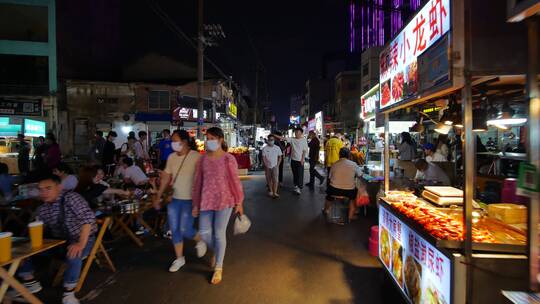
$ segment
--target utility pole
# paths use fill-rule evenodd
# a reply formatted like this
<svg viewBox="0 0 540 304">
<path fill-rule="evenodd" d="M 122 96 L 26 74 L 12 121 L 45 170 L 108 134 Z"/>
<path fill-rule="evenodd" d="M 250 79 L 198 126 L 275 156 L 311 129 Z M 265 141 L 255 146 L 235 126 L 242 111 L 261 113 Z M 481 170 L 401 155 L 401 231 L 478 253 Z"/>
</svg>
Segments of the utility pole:
<svg viewBox="0 0 540 304">
<path fill-rule="evenodd" d="M 256 125 L 257 121 L 258 100 L 259 81 L 259 63 L 257 62 L 256 66 L 255 85 L 255 100 L 253 118 L 253 124 Z"/>
<path fill-rule="evenodd" d="M 203 18 L 204 14 L 203 9 L 203 0 L 198 0 L 198 28 L 197 51 L 197 73 L 198 77 L 197 94 L 198 109 L 197 128 L 197 137 L 202 140 L 203 138 L 202 130 L 202 126 L 204 123 L 204 108 L 203 95 L 204 73 L 204 27 Z"/>
</svg>

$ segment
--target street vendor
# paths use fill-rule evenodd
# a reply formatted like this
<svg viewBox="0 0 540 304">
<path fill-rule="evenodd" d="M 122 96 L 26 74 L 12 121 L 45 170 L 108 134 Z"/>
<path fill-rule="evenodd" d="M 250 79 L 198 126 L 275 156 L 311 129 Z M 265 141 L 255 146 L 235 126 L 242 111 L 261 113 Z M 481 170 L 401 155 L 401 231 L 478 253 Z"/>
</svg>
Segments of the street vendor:
<svg viewBox="0 0 540 304">
<path fill-rule="evenodd" d="M 63 239 L 67 241 L 67 252 L 65 260 L 67 266 L 64 276 L 64 290 L 62 304 L 78 304 L 79 300 L 76 298 L 74 290 L 79 280 L 82 266 L 82 261 L 89 253 L 95 241 L 95 235 L 97 231 L 96 219 L 94 214 L 83 197 L 73 191 L 63 192 L 61 182 L 59 177 L 55 175 L 48 175 L 41 180 L 38 185 L 39 189 L 40 197 L 45 203 L 38 208 L 38 217 L 44 224 L 45 236 L 59 239 Z M 21 266 L 19 270 L 18 275 L 27 289 L 34 293 L 39 292 L 42 288 L 39 282 L 34 278 L 33 271 L 33 266 L 30 260 L 26 260 Z"/>
<path fill-rule="evenodd" d="M 415 166 L 417 170 L 416 177 L 415 175 L 415 180 L 420 181 L 420 180 L 434 182 L 440 185 L 445 186 L 450 186 L 451 184 L 450 179 L 446 173 L 437 165 L 432 162 L 429 162 L 423 159 L 420 159 L 415 162 Z"/>
</svg>

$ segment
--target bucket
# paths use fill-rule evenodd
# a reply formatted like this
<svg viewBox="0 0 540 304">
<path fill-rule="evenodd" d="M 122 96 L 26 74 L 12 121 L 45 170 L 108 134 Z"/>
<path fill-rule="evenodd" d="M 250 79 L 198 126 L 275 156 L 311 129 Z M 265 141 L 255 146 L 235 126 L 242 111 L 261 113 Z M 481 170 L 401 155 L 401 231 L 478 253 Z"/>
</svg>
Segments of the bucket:
<svg viewBox="0 0 540 304">
<path fill-rule="evenodd" d="M 378 241 L 371 238 L 369 240 L 369 251 L 372 256 L 377 257 L 378 255 Z"/>
<path fill-rule="evenodd" d="M 379 237 L 379 226 L 377 225 L 373 225 L 375 226 L 372 226 L 370 230 L 371 230 L 371 233 L 370 238 L 374 240 L 378 241 Z"/>
</svg>

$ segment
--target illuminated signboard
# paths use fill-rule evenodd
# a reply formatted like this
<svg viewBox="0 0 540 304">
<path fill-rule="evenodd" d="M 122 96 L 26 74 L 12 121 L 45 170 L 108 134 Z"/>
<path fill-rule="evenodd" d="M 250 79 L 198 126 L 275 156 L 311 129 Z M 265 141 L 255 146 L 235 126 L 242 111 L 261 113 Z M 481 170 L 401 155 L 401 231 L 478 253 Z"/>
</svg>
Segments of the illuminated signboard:
<svg viewBox="0 0 540 304">
<path fill-rule="evenodd" d="M 45 136 L 46 134 L 46 124 L 45 122 L 28 119 L 24 119 L 24 136 L 33 137 Z"/>
<path fill-rule="evenodd" d="M 450 0 L 430 0 L 426 4 L 394 39 L 390 43 L 380 54 L 380 108 L 383 109 L 396 104 L 403 100 L 416 95 L 418 92 L 418 67 L 417 58 L 446 33 L 450 30 Z"/>
<path fill-rule="evenodd" d="M 290 124 L 292 125 L 296 125 L 300 124 L 300 116 L 298 115 L 291 115 L 290 118 Z"/>
<path fill-rule="evenodd" d="M 9 117 L 0 117 L 0 125 L 9 125 Z"/>
<path fill-rule="evenodd" d="M 314 119 L 310 119 L 308 122 L 308 131 L 315 131 L 316 129 L 316 120 Z"/>
<path fill-rule="evenodd" d="M 411 229 L 404 223 L 383 207 L 379 207 L 379 258 L 402 291 L 407 297 L 410 303 L 452 303 L 451 294 L 452 265 L 450 259 Z"/>
<path fill-rule="evenodd" d="M 366 93 L 361 96 L 361 110 L 360 117 L 364 120 L 368 120 L 375 117 L 376 111 L 379 101 L 379 85 L 376 85 Z"/>
<path fill-rule="evenodd" d="M 198 110 L 196 109 L 181 107 L 176 107 L 178 108 L 174 109 L 173 114 L 172 116 L 173 120 L 177 121 L 181 120 L 192 121 L 196 120 L 198 117 Z M 205 109 L 204 114 L 204 118 L 206 121 L 207 117 L 207 112 Z"/>
<path fill-rule="evenodd" d="M 230 101 L 228 101 L 227 104 L 227 114 L 232 117 L 235 118 L 237 118 L 237 107 L 234 102 Z"/>
<path fill-rule="evenodd" d="M 0 124 L 0 136 L 9 137 L 15 137 L 19 134 L 21 133 L 21 125 L 20 125 Z"/>
</svg>

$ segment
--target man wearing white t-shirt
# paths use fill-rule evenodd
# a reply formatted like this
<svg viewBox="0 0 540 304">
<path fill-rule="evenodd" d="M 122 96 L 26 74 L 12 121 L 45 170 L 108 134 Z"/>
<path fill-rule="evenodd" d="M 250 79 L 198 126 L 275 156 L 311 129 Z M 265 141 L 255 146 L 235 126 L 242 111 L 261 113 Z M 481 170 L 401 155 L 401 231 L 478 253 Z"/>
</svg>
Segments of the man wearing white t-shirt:
<svg viewBox="0 0 540 304">
<path fill-rule="evenodd" d="M 295 138 L 291 139 L 291 167 L 293 174 L 294 186 L 295 184 L 294 192 L 299 195 L 303 187 L 304 179 L 304 162 L 309 150 L 306 138 L 303 137 L 303 128 L 296 128 L 294 132 L 295 134 Z"/>
<path fill-rule="evenodd" d="M 262 149 L 263 160 L 265 167 L 265 173 L 269 191 L 268 195 L 274 198 L 279 198 L 278 192 L 279 180 L 279 165 L 282 160 L 282 153 L 281 148 L 275 145 L 275 135 L 268 135 L 267 145 Z"/>
<path fill-rule="evenodd" d="M 148 178 L 141 168 L 135 165 L 132 159 L 128 157 L 124 157 L 122 160 L 123 173 L 124 183 L 131 183 L 137 186 L 143 185 L 148 182 Z"/>
</svg>

